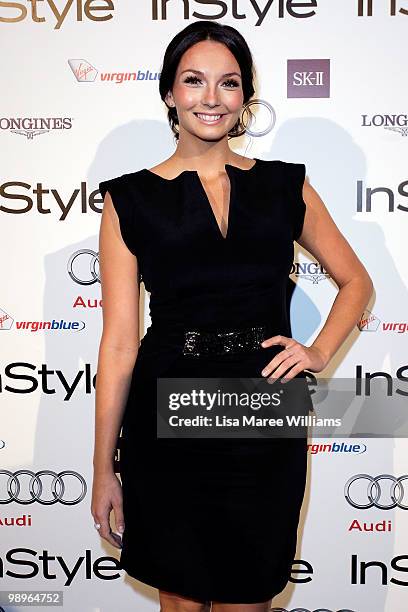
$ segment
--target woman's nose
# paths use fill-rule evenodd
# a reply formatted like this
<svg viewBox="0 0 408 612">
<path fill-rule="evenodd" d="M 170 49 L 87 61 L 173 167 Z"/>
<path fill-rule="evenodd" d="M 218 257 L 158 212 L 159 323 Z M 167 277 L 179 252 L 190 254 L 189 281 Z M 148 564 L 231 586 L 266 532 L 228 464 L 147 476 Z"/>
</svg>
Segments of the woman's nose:
<svg viewBox="0 0 408 612">
<path fill-rule="evenodd" d="M 216 89 L 217 88 L 209 88 L 204 92 L 203 97 L 203 104 L 213 107 L 219 104 L 218 93 Z"/>
</svg>

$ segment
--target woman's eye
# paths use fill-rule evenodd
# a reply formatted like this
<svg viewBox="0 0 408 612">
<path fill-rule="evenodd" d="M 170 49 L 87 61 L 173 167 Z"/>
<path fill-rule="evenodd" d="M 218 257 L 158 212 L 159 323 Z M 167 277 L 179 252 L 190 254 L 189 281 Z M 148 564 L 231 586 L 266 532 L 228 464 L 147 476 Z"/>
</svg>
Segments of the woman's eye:
<svg viewBox="0 0 408 612">
<path fill-rule="evenodd" d="M 239 86 L 239 83 L 234 79 L 229 79 L 224 82 L 226 84 L 228 84 L 228 87 L 234 88 Z"/>
<path fill-rule="evenodd" d="M 195 84 L 199 81 L 201 82 L 199 78 L 196 76 L 189 75 L 191 76 L 187 76 L 184 81 L 186 83 L 190 83 Z"/>
<path fill-rule="evenodd" d="M 184 83 L 195 84 L 203 82 L 197 76 L 189 75 L 184 79 Z M 226 84 L 228 89 L 229 88 L 234 88 L 239 87 L 239 83 L 237 80 L 233 79 L 228 79 L 222 84 Z"/>
</svg>

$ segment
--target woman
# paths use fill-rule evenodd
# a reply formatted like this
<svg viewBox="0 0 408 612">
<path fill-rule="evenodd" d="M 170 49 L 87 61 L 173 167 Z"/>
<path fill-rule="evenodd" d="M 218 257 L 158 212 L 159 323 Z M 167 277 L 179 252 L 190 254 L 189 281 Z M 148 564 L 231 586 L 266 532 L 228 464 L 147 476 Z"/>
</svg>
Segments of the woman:
<svg viewBox="0 0 408 612">
<path fill-rule="evenodd" d="M 211 603 L 213 612 L 260 612 L 269 609 L 271 599 L 287 585 L 296 547 L 298 519 L 305 488 L 307 453 L 306 439 L 163 439 L 156 432 L 156 380 L 161 377 L 283 377 L 288 380 L 323 370 L 357 323 L 374 289 L 369 275 L 332 220 L 321 198 L 305 178 L 305 165 L 240 157 L 229 148 L 228 139 L 240 133 L 242 109 L 254 93 L 252 56 L 244 39 L 234 28 L 209 21 L 194 22 L 176 35 L 166 50 L 159 86 L 177 142 L 175 153 L 158 165 L 99 183 L 104 202 L 100 233 L 100 262 L 103 300 L 103 332 L 100 345 L 96 394 L 96 420 L 92 514 L 100 535 L 121 550 L 121 567 L 138 580 L 158 588 L 162 612 L 207 610 Z M 340 289 L 324 326 L 311 346 L 305 346 L 291 337 L 286 298 L 288 276 L 293 258 L 294 239 L 319 260 Z M 150 295 L 151 325 L 139 345 L 139 283 L 143 280 Z M 113 471 L 113 456 L 122 424 L 121 484 Z M 112 510 L 121 536 L 111 530 L 108 513 Z"/>
</svg>

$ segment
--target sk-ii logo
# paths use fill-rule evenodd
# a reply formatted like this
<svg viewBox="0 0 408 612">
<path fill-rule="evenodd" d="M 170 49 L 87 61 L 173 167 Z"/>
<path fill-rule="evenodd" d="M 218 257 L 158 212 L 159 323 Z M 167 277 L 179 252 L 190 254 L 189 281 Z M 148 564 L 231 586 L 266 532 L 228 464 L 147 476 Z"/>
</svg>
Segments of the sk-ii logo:
<svg viewBox="0 0 408 612">
<path fill-rule="evenodd" d="M 287 98 L 330 98 L 330 59 L 289 59 L 287 62 Z"/>
</svg>

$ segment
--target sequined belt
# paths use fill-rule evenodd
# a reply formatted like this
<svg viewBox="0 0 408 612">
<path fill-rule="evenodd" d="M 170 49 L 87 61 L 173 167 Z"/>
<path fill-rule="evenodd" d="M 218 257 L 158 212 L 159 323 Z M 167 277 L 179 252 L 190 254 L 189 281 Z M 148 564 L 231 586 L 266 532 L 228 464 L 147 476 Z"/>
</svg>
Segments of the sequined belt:
<svg viewBox="0 0 408 612">
<path fill-rule="evenodd" d="M 212 331 L 189 330 L 184 332 L 184 338 L 183 355 L 199 356 L 202 355 L 215 355 L 232 354 L 244 352 L 248 352 L 261 349 L 260 343 L 267 337 L 266 332 L 266 326 L 260 325 L 247 328 L 235 329 L 220 331 L 216 330 Z"/>
</svg>

